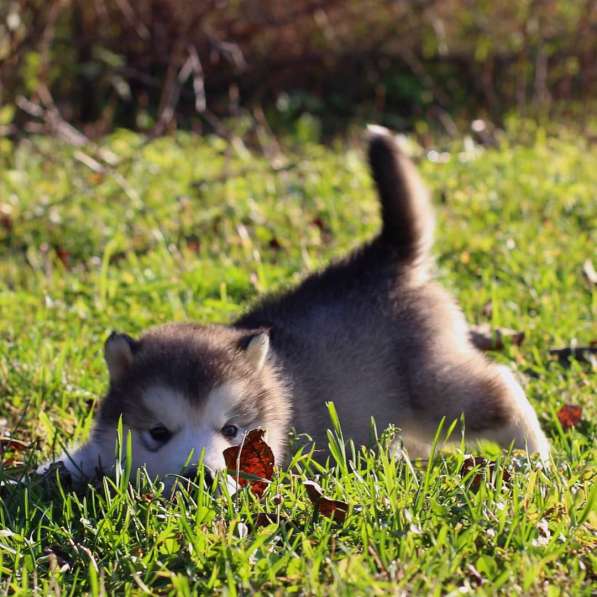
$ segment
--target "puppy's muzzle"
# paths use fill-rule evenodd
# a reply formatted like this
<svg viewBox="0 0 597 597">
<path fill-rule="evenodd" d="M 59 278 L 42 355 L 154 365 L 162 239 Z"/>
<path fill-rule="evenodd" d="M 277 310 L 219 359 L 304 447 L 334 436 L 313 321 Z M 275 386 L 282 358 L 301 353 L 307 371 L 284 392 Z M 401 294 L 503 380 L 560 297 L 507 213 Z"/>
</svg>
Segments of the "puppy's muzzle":
<svg viewBox="0 0 597 597">
<path fill-rule="evenodd" d="M 181 472 L 181 476 L 188 479 L 193 480 L 197 479 L 199 471 L 198 465 L 192 465 L 187 467 Z M 206 486 L 211 487 L 213 483 L 215 476 L 213 471 L 208 467 L 204 465 L 203 470 L 204 481 Z"/>
</svg>

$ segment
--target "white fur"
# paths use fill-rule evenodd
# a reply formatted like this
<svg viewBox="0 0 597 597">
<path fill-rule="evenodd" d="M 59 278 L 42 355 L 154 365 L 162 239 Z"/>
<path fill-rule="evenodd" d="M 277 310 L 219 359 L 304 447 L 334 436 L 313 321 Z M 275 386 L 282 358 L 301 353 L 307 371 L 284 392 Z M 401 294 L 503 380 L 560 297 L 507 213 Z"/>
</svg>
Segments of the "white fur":
<svg viewBox="0 0 597 597">
<path fill-rule="evenodd" d="M 123 442 L 126 442 L 127 433 L 131 431 L 132 443 L 133 469 L 145 467 L 150 477 L 160 477 L 180 471 L 186 466 L 197 464 L 204 453 L 204 464 L 211 470 L 225 469 L 223 451 L 232 444 L 220 431 L 229 421 L 230 412 L 241 398 L 239 385 L 235 383 L 226 383 L 213 390 L 204 404 L 198 409 L 182 396 L 166 387 L 153 387 L 144 394 L 143 401 L 155 416 L 156 422 L 166 426 L 173 434 L 172 438 L 156 451 L 149 450 L 141 439 L 141 431 L 123 427 Z M 109 474 L 113 469 L 116 457 L 115 449 L 117 437 L 116 429 L 102 429 L 99 436 L 93 435 L 87 443 L 72 452 L 65 452 L 57 461 L 62 463 L 75 479 L 92 478 L 99 471 Z M 239 443 L 247 430 L 243 429 L 239 425 L 239 433 L 232 443 Z M 43 473 L 49 468 L 50 462 L 39 467 L 38 472 Z"/>
<path fill-rule="evenodd" d="M 104 433 L 101 442 L 96 441 L 93 437 L 84 445 L 67 450 L 59 457 L 56 460 L 47 462 L 38 467 L 37 474 L 45 474 L 54 463 L 62 463 L 66 469 L 75 480 L 94 477 L 99 473 L 103 473 L 112 469 L 115 461 L 116 456 L 115 452 L 116 446 L 116 429 Z"/>
<path fill-rule="evenodd" d="M 261 371 L 268 355 L 270 343 L 269 337 L 267 333 L 261 333 L 251 339 L 246 350 L 246 356 L 257 372 Z"/>
<path fill-rule="evenodd" d="M 548 441 L 540 426 L 536 413 L 526 397 L 525 392 L 511 370 L 505 366 L 499 366 L 500 373 L 510 389 L 516 412 L 513 422 L 506 427 L 485 435 L 486 438 L 495 441 L 502 446 L 507 448 L 512 442 L 515 448 L 526 449 L 530 454 L 538 453 L 543 463 L 548 464 L 550 451 Z"/>
</svg>

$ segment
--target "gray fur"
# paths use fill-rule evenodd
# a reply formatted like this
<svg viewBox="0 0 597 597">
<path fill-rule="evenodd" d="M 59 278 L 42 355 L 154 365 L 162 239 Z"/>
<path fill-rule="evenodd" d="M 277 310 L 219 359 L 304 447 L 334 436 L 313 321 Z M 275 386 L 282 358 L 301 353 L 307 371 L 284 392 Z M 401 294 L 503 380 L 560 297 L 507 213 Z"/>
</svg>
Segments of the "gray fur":
<svg viewBox="0 0 597 597">
<path fill-rule="evenodd" d="M 258 338 L 264 333 L 260 330 L 240 330 L 223 326 L 202 326 L 190 323 L 164 325 L 150 330 L 134 343 L 134 358 L 125 373 L 116 378 L 111 375 L 109 392 L 102 402 L 98 414 L 98 420 L 103 425 L 115 426 L 121 414 L 125 423 L 136 429 L 148 428 L 157 423 L 144 408 L 141 398 L 143 392 L 153 387 L 167 387 L 188 399 L 196 407 L 200 409 L 212 390 L 227 382 L 241 381 L 244 388 L 245 399 L 236 407 L 235 416 L 249 426 L 254 423 L 287 424 L 287 409 L 279 408 L 280 413 L 263 420 L 263 415 L 271 411 L 271 398 L 286 397 L 285 388 L 272 365 L 262 371 L 256 371 L 245 353 L 254 338 Z M 106 356 L 115 336 L 125 336 L 112 334 L 106 344 Z"/>
<path fill-rule="evenodd" d="M 440 420 L 446 416 L 448 424 L 464 415 L 466 427 L 471 437 L 491 436 L 514 425 L 515 431 L 506 434 L 501 443 L 506 446 L 513 440 L 521 449 L 526 444 L 546 457 L 548 445 L 535 419 L 520 421 L 521 406 L 515 398 L 511 382 L 470 343 L 466 323 L 454 300 L 429 277 L 433 217 L 427 193 L 414 166 L 400 150 L 390 134 L 377 127 L 370 141 L 369 158 L 382 205 L 383 226 L 379 236 L 344 259 L 309 277 L 297 288 L 280 296 L 268 298 L 234 324 L 239 328 L 267 327 L 271 329 L 271 346 L 292 388 L 293 423 L 297 430 L 311 435 L 320 446 L 325 444 L 327 413 L 325 402 L 335 402 L 345 435 L 360 443 L 367 442 L 370 417 L 375 417 L 380 429 L 391 423 L 397 424 L 414 443 L 430 443 Z"/>
</svg>

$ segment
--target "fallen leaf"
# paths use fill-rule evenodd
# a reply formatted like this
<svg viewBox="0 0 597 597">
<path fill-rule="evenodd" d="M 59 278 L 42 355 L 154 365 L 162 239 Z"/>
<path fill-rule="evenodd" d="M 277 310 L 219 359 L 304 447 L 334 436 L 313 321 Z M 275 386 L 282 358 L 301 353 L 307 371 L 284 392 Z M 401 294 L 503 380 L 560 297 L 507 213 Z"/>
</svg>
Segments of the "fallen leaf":
<svg viewBox="0 0 597 597">
<path fill-rule="evenodd" d="M 268 525 L 277 523 L 277 517 L 276 513 L 260 512 L 256 516 L 254 524 L 255 528 L 263 527 Z"/>
<path fill-rule="evenodd" d="M 0 460 L 3 465 L 9 467 L 17 466 L 23 464 L 23 460 L 17 455 L 31 447 L 26 443 L 11 437 L 5 437 L 0 437 Z M 7 457 L 6 453 L 10 453 Z"/>
<path fill-rule="evenodd" d="M 338 500 L 332 500 L 326 497 L 322 497 L 318 506 L 320 514 L 321 514 L 338 522 L 344 522 L 348 512 L 348 504 Z"/>
<path fill-rule="evenodd" d="M 587 281 L 592 285 L 597 285 L 597 273 L 595 270 L 591 260 L 587 259 L 583 264 L 582 269 L 584 275 Z"/>
<path fill-rule="evenodd" d="M 279 241 L 276 237 L 272 237 L 269 242 L 269 248 L 274 251 L 279 251 L 282 247 L 282 246 Z"/>
<path fill-rule="evenodd" d="M 51 570 L 59 569 L 61 573 L 70 570 L 72 564 L 69 555 L 60 545 L 53 545 L 44 548 L 42 557 L 47 560 Z"/>
<path fill-rule="evenodd" d="M 329 228 L 325 221 L 319 216 L 318 216 L 313 219 L 311 223 L 316 227 L 322 232 L 329 232 Z"/>
<path fill-rule="evenodd" d="M 502 350 L 507 343 L 517 346 L 519 346 L 523 343 L 526 333 L 507 328 L 497 328 L 493 330 L 488 324 L 482 324 L 477 326 L 471 326 L 469 330 L 469 337 L 474 346 L 481 350 Z"/>
<path fill-rule="evenodd" d="M 279 520 L 279 517 L 277 513 L 267 512 L 259 512 L 255 518 L 254 524 L 254 528 L 258 528 L 268 526 L 271 524 L 278 524 Z M 280 522 L 282 521 L 280 518 Z"/>
<path fill-rule="evenodd" d="M 11 437 L 3 436 L 0 439 L 0 453 L 10 450 L 11 451 L 18 452 L 23 451 L 29 448 L 29 444 L 20 440 Z"/>
<path fill-rule="evenodd" d="M 324 219 L 319 216 L 311 220 L 311 224 L 319 230 L 321 237 L 322 242 L 326 244 L 330 242 L 333 236 L 330 228 L 328 224 L 324 220 Z"/>
<path fill-rule="evenodd" d="M 227 448 L 223 453 L 228 472 L 233 476 L 241 487 L 249 484 L 252 490 L 256 495 L 261 496 L 267 487 L 267 481 L 271 480 L 274 470 L 274 456 L 272 450 L 263 439 L 265 433 L 264 429 L 253 429 L 247 433 L 241 445 Z M 244 477 L 238 473 L 244 473 L 251 478 Z"/>
<path fill-rule="evenodd" d="M 13 227 L 13 222 L 9 215 L 5 214 L 0 214 L 0 225 L 5 231 L 5 232 L 9 233 L 12 231 Z"/>
<path fill-rule="evenodd" d="M 481 312 L 484 317 L 488 319 L 492 317 L 493 313 L 493 304 L 491 300 L 489 300 L 483 305 L 482 310 Z"/>
<path fill-rule="evenodd" d="M 348 512 L 348 504 L 342 501 L 332 499 L 324 495 L 321 487 L 316 483 L 312 481 L 304 481 L 303 484 L 311 501 L 319 513 L 338 522 L 344 522 Z"/>
<path fill-rule="evenodd" d="M 470 486 L 474 491 L 478 490 L 484 478 L 484 469 L 488 468 L 492 473 L 496 466 L 496 461 L 490 461 L 482 457 L 476 456 L 468 456 L 463 462 L 460 473 L 464 478 L 475 469 L 478 468 L 478 472 L 472 477 Z M 510 481 L 511 476 L 508 470 L 504 467 L 502 477 L 504 482 Z"/>
<path fill-rule="evenodd" d="M 303 484 L 310 499 L 313 504 L 317 506 L 320 500 L 323 495 L 323 491 L 321 487 L 316 482 L 312 481 L 304 481 Z"/>
<path fill-rule="evenodd" d="M 471 585 L 475 587 L 483 584 L 483 578 L 479 571 L 471 564 L 466 565 L 466 573 L 471 583 Z"/>
<path fill-rule="evenodd" d="M 577 405 L 566 404 L 560 408 L 557 414 L 558 419 L 561 425 L 564 429 L 570 429 L 575 427 L 581 422 L 582 418 L 582 407 Z"/>
<path fill-rule="evenodd" d="M 69 251 L 68 251 L 62 247 L 56 247 L 55 249 L 56 255 L 59 260 L 65 268 L 69 268 L 70 259 L 71 255 Z"/>
<path fill-rule="evenodd" d="M 579 347 L 572 347 L 551 349 L 548 353 L 552 356 L 555 356 L 563 366 L 569 366 L 571 358 L 580 362 L 589 364 L 593 367 L 597 367 L 597 348 L 592 341 L 591 346 Z"/>
<path fill-rule="evenodd" d="M 88 181 L 92 184 L 97 185 L 101 183 L 104 179 L 104 177 L 103 173 L 97 172 L 93 172 L 88 175 Z"/>
<path fill-rule="evenodd" d="M 188 250 L 194 253 L 199 253 L 201 249 L 201 243 L 198 237 L 194 235 L 192 235 L 186 239 L 186 245 Z"/>
<path fill-rule="evenodd" d="M 543 517 L 537 524 L 537 528 L 538 534 L 537 538 L 532 541 L 532 545 L 536 547 L 542 547 L 548 544 L 551 538 L 551 533 L 549 529 L 548 522 Z"/>
</svg>

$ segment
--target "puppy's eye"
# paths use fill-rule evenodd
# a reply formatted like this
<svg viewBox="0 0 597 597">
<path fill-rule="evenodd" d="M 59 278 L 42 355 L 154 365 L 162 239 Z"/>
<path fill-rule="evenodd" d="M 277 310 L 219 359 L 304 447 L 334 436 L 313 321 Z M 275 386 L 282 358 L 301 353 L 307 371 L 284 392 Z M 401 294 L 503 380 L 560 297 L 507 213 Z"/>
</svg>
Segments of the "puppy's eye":
<svg viewBox="0 0 597 597">
<path fill-rule="evenodd" d="M 172 434 L 166 427 L 162 425 L 158 425 L 151 429 L 150 428 L 149 434 L 152 439 L 157 443 L 161 444 L 165 444 L 171 438 Z"/>
<path fill-rule="evenodd" d="M 225 437 L 230 438 L 235 438 L 238 433 L 238 427 L 232 424 L 226 424 L 221 430 L 221 432 Z"/>
</svg>

